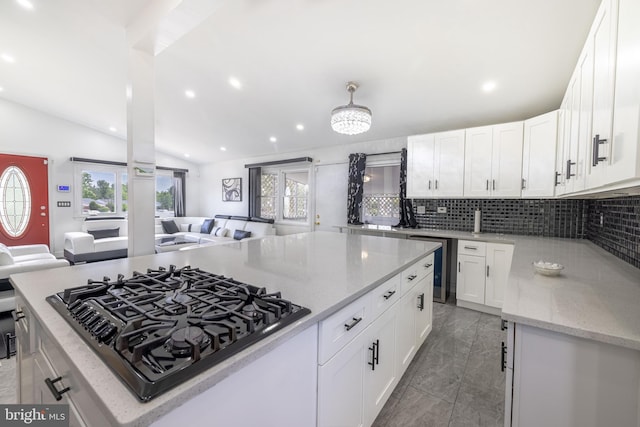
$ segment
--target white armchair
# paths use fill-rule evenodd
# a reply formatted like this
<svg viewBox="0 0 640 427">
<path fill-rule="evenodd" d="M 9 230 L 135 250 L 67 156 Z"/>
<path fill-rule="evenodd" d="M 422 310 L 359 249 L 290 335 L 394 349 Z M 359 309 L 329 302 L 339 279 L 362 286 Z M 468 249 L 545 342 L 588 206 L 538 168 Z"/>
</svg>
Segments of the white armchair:
<svg viewBox="0 0 640 427">
<path fill-rule="evenodd" d="M 9 281 L 9 275 L 18 273 L 60 267 L 69 265 L 68 261 L 61 259 L 57 259 L 49 252 L 49 248 L 43 244 L 14 246 L 10 247 L 0 244 L 0 312 L 8 311 L 15 308 L 14 293 Z"/>
</svg>

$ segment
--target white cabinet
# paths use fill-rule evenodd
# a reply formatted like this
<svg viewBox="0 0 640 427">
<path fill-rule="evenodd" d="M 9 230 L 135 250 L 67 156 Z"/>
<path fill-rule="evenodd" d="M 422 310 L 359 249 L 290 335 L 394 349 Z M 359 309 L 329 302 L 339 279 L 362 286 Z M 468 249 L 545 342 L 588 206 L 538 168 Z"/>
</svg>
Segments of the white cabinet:
<svg viewBox="0 0 640 427">
<path fill-rule="evenodd" d="M 346 307 L 321 322 L 319 328 L 318 389 L 318 426 L 370 426 L 374 421 L 417 351 L 418 346 L 424 341 L 431 330 L 432 315 L 433 269 L 434 254 L 430 254 Z"/>
<path fill-rule="evenodd" d="M 463 197 L 464 153 L 464 130 L 431 134 L 411 136 L 408 139 L 407 186 L 407 198 L 458 197 Z"/>
<path fill-rule="evenodd" d="M 610 165 L 614 101 L 614 89 L 616 65 L 617 5 L 617 0 L 603 0 L 594 21 L 587 45 L 591 43 L 593 54 L 592 120 L 590 158 L 587 164 L 588 171 L 587 176 L 587 188 L 595 188 L 606 184 L 608 171 Z M 637 23 L 637 14 L 635 19 Z"/>
<path fill-rule="evenodd" d="M 458 245 L 457 305 L 498 315 L 502 306 L 513 254 L 513 245 L 509 244 L 488 243 L 482 242 L 459 240 Z"/>
<path fill-rule="evenodd" d="M 556 178 L 555 173 L 556 147 L 558 128 L 558 111 L 553 111 L 528 120 L 524 121 L 524 134 L 522 176 L 522 198 L 553 197 L 555 193 L 555 186 Z"/>
<path fill-rule="evenodd" d="M 466 130 L 464 192 L 464 197 L 520 197 L 521 193 L 523 138 L 523 122 L 510 123 L 469 129 Z"/>
<path fill-rule="evenodd" d="M 524 427 L 552 426 L 575 427 L 598 427 L 602 426 L 637 427 L 640 423 L 638 404 L 640 400 L 640 352 L 625 348 L 525 325 L 510 323 L 506 364 L 507 374 L 505 414 L 505 426 Z"/>
</svg>

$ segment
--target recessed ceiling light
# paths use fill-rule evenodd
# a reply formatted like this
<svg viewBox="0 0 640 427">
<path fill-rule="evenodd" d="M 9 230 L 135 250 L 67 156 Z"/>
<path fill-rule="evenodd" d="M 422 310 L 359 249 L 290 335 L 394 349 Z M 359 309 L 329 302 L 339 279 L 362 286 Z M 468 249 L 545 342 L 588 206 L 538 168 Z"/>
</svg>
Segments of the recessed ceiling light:
<svg viewBox="0 0 640 427">
<path fill-rule="evenodd" d="M 194 91 L 192 90 L 185 90 L 185 96 L 188 98 L 192 99 L 196 96 Z"/>
<path fill-rule="evenodd" d="M 3 53 L 0 57 L 5 61 L 9 63 L 13 63 L 15 62 L 15 58 L 9 54 Z"/>
<path fill-rule="evenodd" d="M 277 138 L 274 136 L 273 136 L 269 138 L 270 142 L 274 143 L 277 142 Z"/>
<path fill-rule="evenodd" d="M 115 126 L 110 126 L 109 129 L 111 132 L 117 132 L 117 128 L 113 127 Z"/>
<path fill-rule="evenodd" d="M 496 87 L 496 83 L 493 81 L 488 81 L 482 85 L 482 90 L 486 92 L 490 92 L 494 90 Z"/>
<path fill-rule="evenodd" d="M 231 86 L 237 89 L 241 89 L 242 87 L 242 83 L 235 77 L 231 76 L 228 81 Z"/>
<path fill-rule="evenodd" d="M 222 151 L 226 151 L 226 147 L 220 147 L 221 152 Z"/>
<path fill-rule="evenodd" d="M 187 159 L 188 157 L 189 159 L 190 155 L 189 153 L 185 153 L 184 155 Z"/>
<path fill-rule="evenodd" d="M 29 10 L 33 10 L 34 9 L 34 5 L 28 0 L 16 0 L 17 3 L 22 7 Z"/>
<path fill-rule="evenodd" d="M 4 90 L 4 88 L 2 87 L 0 87 L 0 92 L 3 92 Z"/>
<path fill-rule="evenodd" d="M 304 130 L 304 125 L 302 124 L 297 124 L 296 127 L 296 129 L 300 131 Z"/>
</svg>

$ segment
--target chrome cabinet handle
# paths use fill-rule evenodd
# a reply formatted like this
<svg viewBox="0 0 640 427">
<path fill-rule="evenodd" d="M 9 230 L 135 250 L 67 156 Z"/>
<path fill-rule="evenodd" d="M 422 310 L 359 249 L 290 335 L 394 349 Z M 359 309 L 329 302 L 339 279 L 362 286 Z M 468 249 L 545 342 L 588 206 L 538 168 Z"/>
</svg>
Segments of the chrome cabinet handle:
<svg viewBox="0 0 640 427">
<path fill-rule="evenodd" d="M 349 324 L 345 324 L 344 326 L 346 330 L 347 331 L 351 330 L 354 327 L 362 320 L 362 317 L 358 318 L 353 317 L 355 318 L 351 319 L 354 320 Z"/>
<path fill-rule="evenodd" d="M 507 348 L 504 343 L 503 341 L 501 344 L 501 370 L 503 373 L 506 367 L 506 360 Z"/>
<path fill-rule="evenodd" d="M 495 190 L 496 188 L 495 180 L 496 179 L 492 180 L 492 186 L 493 188 L 491 189 Z"/>
<path fill-rule="evenodd" d="M 487 264 L 486 269 L 486 277 L 489 277 L 489 267 Z"/>
<path fill-rule="evenodd" d="M 380 364 L 379 363 L 379 339 L 376 340 L 376 341 L 372 343 L 372 347 L 367 348 L 372 351 L 372 358 L 370 362 L 368 362 L 368 365 L 370 365 L 372 370 L 375 370 L 375 366 Z"/>
<path fill-rule="evenodd" d="M 393 291 L 389 291 L 385 294 L 383 296 L 384 299 L 387 300 L 393 296 L 396 292 L 395 290 L 391 290 Z"/>
<path fill-rule="evenodd" d="M 54 384 L 62 379 L 62 377 L 59 377 L 53 380 L 52 381 L 49 377 L 44 380 L 46 384 L 56 400 L 56 401 L 60 401 L 62 399 L 62 395 L 70 390 L 70 387 L 67 387 L 61 390 L 57 390 Z"/>
<path fill-rule="evenodd" d="M 418 297 L 418 303 L 417 308 L 421 311 L 425 310 L 424 309 L 424 298 L 425 294 L 423 293 L 421 293 Z"/>
<path fill-rule="evenodd" d="M 428 189 L 431 190 L 431 180 L 429 180 L 428 185 Z"/>
<path fill-rule="evenodd" d="M 561 173 L 557 172 L 555 172 L 555 186 L 557 186 L 561 184 L 558 180 L 561 176 Z"/>
<path fill-rule="evenodd" d="M 437 191 L 438 187 L 438 181 L 436 178 L 435 183 L 435 188 Z"/>
<path fill-rule="evenodd" d="M 489 188 L 489 180 L 486 180 L 486 189 L 488 192 Z"/>
<path fill-rule="evenodd" d="M 576 164 L 575 162 L 571 162 L 571 160 L 567 160 L 566 163 L 566 180 L 570 180 L 571 177 L 576 175 L 571 173 L 571 166 Z"/>
<path fill-rule="evenodd" d="M 593 147 L 592 154 L 593 152 L 592 161 L 592 166 L 597 166 L 599 162 L 603 161 L 607 159 L 606 157 L 600 157 L 599 154 L 599 146 L 607 142 L 607 139 L 600 139 L 600 138 L 599 134 L 596 134 L 593 139 Z"/>
<path fill-rule="evenodd" d="M 462 263 L 458 262 L 458 271 L 460 274 L 461 270 L 461 264 Z"/>
<path fill-rule="evenodd" d="M 521 189 L 526 189 L 526 179 L 522 178 L 522 182 Z"/>
</svg>

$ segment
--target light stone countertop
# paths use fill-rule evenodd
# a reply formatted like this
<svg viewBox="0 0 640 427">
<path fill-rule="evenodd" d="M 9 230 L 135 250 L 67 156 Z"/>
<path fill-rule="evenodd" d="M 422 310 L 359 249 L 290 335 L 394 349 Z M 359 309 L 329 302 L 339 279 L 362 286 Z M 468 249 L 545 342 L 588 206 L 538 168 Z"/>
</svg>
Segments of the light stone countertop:
<svg viewBox="0 0 640 427">
<path fill-rule="evenodd" d="M 53 337 L 72 366 L 72 372 L 80 374 L 91 388 L 86 391 L 111 420 L 111 425 L 130 426 L 142 426 L 147 425 L 209 388 L 298 333 L 315 324 L 366 293 L 439 247 L 438 243 L 342 234 L 331 232 L 315 232 L 284 236 L 271 236 L 258 240 L 95 263 L 22 274 L 12 275 L 11 282 L 46 332 Z M 189 380 L 145 403 L 141 403 L 44 298 L 66 288 L 84 285 L 89 278 L 100 279 L 105 276 L 115 279 L 118 273 L 130 276 L 134 270 L 142 271 L 171 264 L 181 267 L 187 265 L 227 276 L 253 285 L 266 287 L 268 291 L 281 291 L 284 298 L 310 309 L 311 313 L 297 322 L 261 340 L 242 351 Z"/>
<path fill-rule="evenodd" d="M 434 237 L 514 244 L 514 254 L 502 312 L 503 319 L 633 349 L 640 350 L 640 270 L 625 262 L 587 240 L 483 233 L 477 235 L 467 232 L 451 230 L 407 229 L 376 230 L 359 226 L 340 226 L 341 231 L 373 234 Z M 532 263 L 540 260 L 562 264 L 565 268 L 558 277 L 547 277 L 535 273 Z"/>
</svg>

